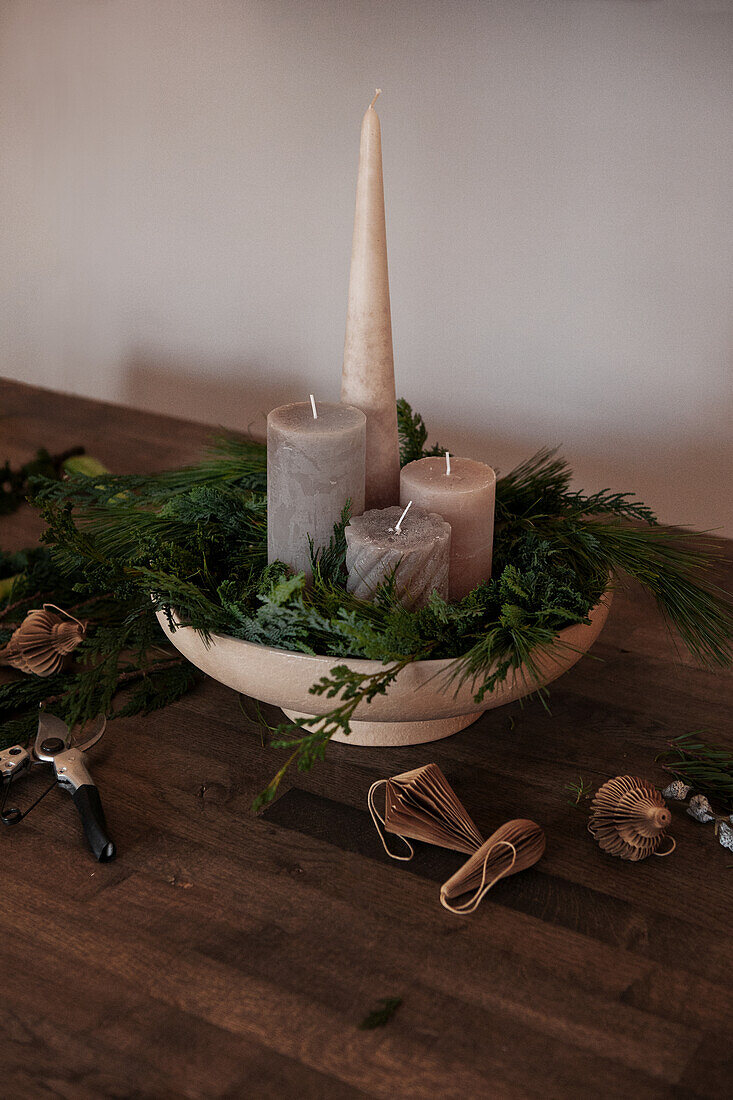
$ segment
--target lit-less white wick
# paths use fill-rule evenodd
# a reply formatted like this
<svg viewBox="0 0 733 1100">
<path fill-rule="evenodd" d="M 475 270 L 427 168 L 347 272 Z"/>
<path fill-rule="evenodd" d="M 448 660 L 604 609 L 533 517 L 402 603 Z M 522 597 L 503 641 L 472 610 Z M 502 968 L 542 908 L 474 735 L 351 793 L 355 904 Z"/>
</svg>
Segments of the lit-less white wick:
<svg viewBox="0 0 733 1100">
<path fill-rule="evenodd" d="M 450 462 L 450 453 L 446 452 L 445 456 L 446 462 L 446 476 L 450 476 L 451 471 Z"/>
<path fill-rule="evenodd" d="M 318 418 L 318 415 L 314 395 L 310 394 L 310 398 L 314 420 Z"/>
<path fill-rule="evenodd" d="M 394 533 L 400 533 L 401 525 L 407 513 L 412 505 L 412 500 L 410 500 L 397 522 L 394 529 Z"/>
</svg>

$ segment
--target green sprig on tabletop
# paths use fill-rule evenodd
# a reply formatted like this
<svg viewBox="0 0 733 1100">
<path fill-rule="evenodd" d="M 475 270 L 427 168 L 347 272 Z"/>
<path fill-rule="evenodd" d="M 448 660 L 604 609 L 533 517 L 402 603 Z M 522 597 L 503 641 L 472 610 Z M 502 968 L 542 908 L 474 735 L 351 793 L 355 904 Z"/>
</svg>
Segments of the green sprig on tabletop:
<svg viewBox="0 0 733 1100">
<path fill-rule="evenodd" d="M 733 811 L 733 751 L 704 740 L 700 730 L 674 737 L 668 742 L 669 747 L 656 758 L 673 777 L 711 798 L 727 811 Z"/>
<path fill-rule="evenodd" d="M 116 694 L 138 677 L 123 706 L 160 706 L 190 687 L 195 675 L 162 637 L 153 612 L 161 609 L 205 635 L 221 633 L 288 650 L 334 656 L 334 668 L 312 691 L 334 701 L 326 716 L 299 724 L 282 723 L 272 741 L 290 755 L 258 802 L 271 800 L 289 765 L 305 769 L 321 758 L 334 732 L 348 733 L 357 703 L 387 689 L 400 668 L 425 657 L 454 659 L 451 671 L 457 685 L 469 681 L 479 701 L 521 666 L 532 670 L 536 654 L 570 624 L 585 622 L 614 575 L 625 573 L 643 584 L 692 653 L 705 665 L 725 665 L 730 661 L 733 618 L 727 598 L 707 580 L 714 545 L 660 525 L 651 510 L 628 494 L 606 490 L 589 495 L 570 489 L 571 469 L 554 451 L 543 451 L 498 480 L 493 578 L 454 604 L 435 596 L 420 610 L 408 611 L 397 602 L 389 578 L 369 603 L 346 592 L 344 513 L 328 547 L 312 551 L 313 586 L 280 563 L 266 564 L 266 453 L 264 445 L 248 439 L 220 437 L 200 464 L 148 476 L 39 478 L 32 483 L 34 499 L 47 520 L 46 548 L 29 553 L 26 564 L 0 561 L 0 577 L 21 565 L 21 575 L 5 598 L 8 627 L 44 598 L 76 608 L 93 625 L 76 654 L 82 658 L 53 690 L 62 700 L 63 716 L 84 720 L 103 708 L 114 712 Z M 427 448 L 427 427 L 405 401 L 397 403 L 402 462 L 443 451 Z M 12 684 L 0 703 L 1 718 L 32 713 Z M 342 661 L 349 656 L 378 660 L 382 666 L 373 676 L 358 677 Z"/>
</svg>

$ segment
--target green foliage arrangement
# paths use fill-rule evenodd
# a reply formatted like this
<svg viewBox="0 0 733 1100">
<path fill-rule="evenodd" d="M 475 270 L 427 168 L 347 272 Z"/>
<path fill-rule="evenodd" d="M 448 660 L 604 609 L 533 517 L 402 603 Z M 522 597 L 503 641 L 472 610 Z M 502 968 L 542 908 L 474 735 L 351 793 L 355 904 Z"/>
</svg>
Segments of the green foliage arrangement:
<svg viewBox="0 0 733 1100">
<path fill-rule="evenodd" d="M 323 756 L 329 738 L 338 729 L 348 734 L 356 705 L 385 691 L 408 662 L 428 658 L 452 658 L 455 682 L 470 681 L 479 700 L 523 665 L 532 671 L 535 654 L 569 624 L 585 622 L 614 574 L 624 573 L 642 582 L 689 649 L 705 664 L 721 666 L 730 663 L 733 616 L 727 598 L 706 579 L 712 552 L 696 537 L 660 526 L 652 512 L 628 493 L 605 491 L 589 495 L 570 489 L 571 469 L 554 451 L 542 451 L 497 481 L 494 577 L 454 605 L 435 596 L 421 611 L 406 611 L 397 601 L 389 579 L 369 604 L 346 592 L 344 514 L 327 547 L 312 551 L 314 584 L 306 589 L 303 575 L 292 576 L 282 563 L 266 564 L 266 453 L 263 445 L 248 439 L 221 437 L 199 465 L 148 476 L 74 476 L 64 481 L 40 477 L 32 482 L 33 501 L 47 519 L 46 545 L 18 559 L 0 558 L 0 577 L 20 573 L 0 610 L 0 625 L 8 629 L 45 597 L 93 623 L 78 653 L 81 664 L 53 682 L 20 680 L 0 689 L 0 718 L 13 717 L 15 730 L 32 721 L 39 699 L 50 696 L 66 721 L 82 721 L 100 712 L 132 714 L 167 704 L 192 686 L 197 675 L 163 639 L 152 611 L 164 608 L 207 637 L 217 632 L 289 650 L 334 656 L 334 669 L 310 690 L 335 701 L 325 718 L 283 724 L 274 731 L 273 745 L 290 750 L 290 756 L 256 804 L 269 802 L 289 764 L 305 770 Z M 443 450 L 426 450 L 427 428 L 405 401 L 398 402 L 402 463 Z M 382 662 L 373 675 L 357 675 L 338 659 L 358 656 Z"/>
</svg>

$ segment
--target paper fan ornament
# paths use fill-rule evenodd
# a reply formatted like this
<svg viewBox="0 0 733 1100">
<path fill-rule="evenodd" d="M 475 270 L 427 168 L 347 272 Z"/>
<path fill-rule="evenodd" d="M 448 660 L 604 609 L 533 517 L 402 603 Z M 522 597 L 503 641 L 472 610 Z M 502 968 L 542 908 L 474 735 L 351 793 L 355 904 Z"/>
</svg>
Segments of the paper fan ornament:
<svg viewBox="0 0 733 1100">
<path fill-rule="evenodd" d="M 544 831 L 533 821 L 526 819 L 516 819 L 505 823 L 491 835 L 463 866 L 442 886 L 440 896 L 441 904 L 450 911 L 462 915 L 473 912 L 489 889 L 502 878 L 529 868 L 539 860 L 545 851 L 546 844 Z M 465 902 L 454 905 L 449 900 L 470 892 L 474 895 Z"/>
<path fill-rule="evenodd" d="M 415 852 L 406 837 L 469 854 L 476 851 L 483 843 L 481 835 L 437 764 L 428 764 L 419 768 L 373 784 L 368 793 L 368 804 L 373 820 L 386 851 L 393 859 L 410 860 Z M 397 855 L 389 849 L 380 828 L 381 823 L 386 832 L 400 836 L 409 851 L 409 855 Z M 384 817 L 379 813 L 374 802 L 375 792 L 383 783 L 385 787 L 385 804 Z"/>
<path fill-rule="evenodd" d="M 86 625 L 53 604 L 44 604 L 43 608 L 29 611 L 21 625 L 14 631 L 6 646 L 0 649 L 0 664 L 8 665 L 26 673 L 44 677 L 52 675 L 61 669 L 70 653 L 84 640 Z"/>
<path fill-rule="evenodd" d="M 631 776 L 619 776 L 605 783 L 597 792 L 592 803 L 592 814 L 588 828 L 602 849 L 625 860 L 638 861 L 652 854 L 667 855 L 674 851 L 675 841 L 671 838 L 672 846 L 664 852 L 658 851 L 666 836 L 666 830 L 671 822 L 671 814 L 662 797 L 654 787 L 642 780 Z"/>
</svg>

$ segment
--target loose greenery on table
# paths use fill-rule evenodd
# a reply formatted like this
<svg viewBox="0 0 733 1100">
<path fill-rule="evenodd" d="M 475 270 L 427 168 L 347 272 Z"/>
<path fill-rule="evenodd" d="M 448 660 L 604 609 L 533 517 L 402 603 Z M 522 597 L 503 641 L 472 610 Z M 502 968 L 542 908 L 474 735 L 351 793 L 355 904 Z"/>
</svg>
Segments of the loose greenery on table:
<svg viewBox="0 0 733 1100">
<path fill-rule="evenodd" d="M 50 598 L 92 623 L 73 670 L 50 681 L 20 680 L 0 688 L 0 719 L 13 713 L 15 731 L 29 727 L 39 700 L 49 696 L 66 721 L 82 721 L 98 713 L 131 714 L 168 704 L 191 687 L 198 675 L 163 638 L 152 611 L 162 609 L 206 635 L 222 633 L 284 649 L 334 656 L 334 668 L 311 691 L 335 701 L 327 717 L 278 726 L 272 743 L 292 752 L 257 804 L 270 800 L 290 763 L 304 770 L 322 757 L 331 734 L 348 731 L 357 704 L 385 691 L 405 664 L 424 658 L 452 658 L 455 683 L 470 682 L 479 701 L 522 665 L 532 673 L 536 653 L 569 624 L 585 622 L 614 574 L 624 573 L 642 582 L 690 651 L 705 664 L 723 666 L 730 662 L 733 619 L 729 602 L 705 577 L 713 557 L 700 538 L 660 526 L 652 512 L 628 493 L 602 492 L 589 495 L 570 489 L 571 469 L 554 451 L 544 450 L 497 481 L 494 577 L 454 605 L 434 596 L 427 608 L 408 612 L 396 601 L 392 584 L 387 581 L 371 604 L 356 599 L 346 592 L 344 514 L 328 547 L 313 553 L 313 587 L 278 563 L 266 565 L 266 447 L 249 439 L 222 436 L 199 465 L 148 476 L 74 476 L 64 481 L 36 477 L 32 484 L 33 501 L 47 519 L 46 548 L 0 559 L 0 577 L 20 573 L 0 614 L 0 627 L 16 625 L 28 608 Z M 398 403 L 402 464 L 443 449 L 426 450 L 427 430 L 421 418 L 404 400 Z M 374 675 L 357 675 L 337 659 L 358 656 L 382 662 Z M 121 688 L 128 688 L 121 705 L 114 700 Z"/>
<path fill-rule="evenodd" d="M 733 811 L 733 751 L 705 740 L 700 730 L 670 738 L 669 747 L 656 758 L 672 776 L 712 799 L 728 812 Z"/>
</svg>

